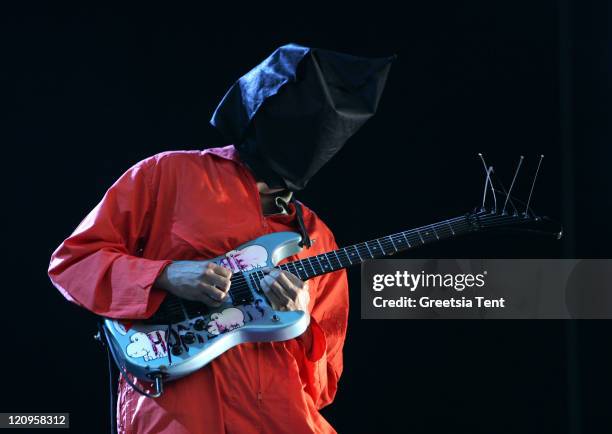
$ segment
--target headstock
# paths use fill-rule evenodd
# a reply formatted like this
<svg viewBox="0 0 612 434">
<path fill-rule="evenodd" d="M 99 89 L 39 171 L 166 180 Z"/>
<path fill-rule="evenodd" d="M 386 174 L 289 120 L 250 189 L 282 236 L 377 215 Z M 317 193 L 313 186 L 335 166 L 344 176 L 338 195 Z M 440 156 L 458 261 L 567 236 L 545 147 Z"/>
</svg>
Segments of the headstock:
<svg viewBox="0 0 612 434">
<path fill-rule="evenodd" d="M 481 206 L 467 216 L 470 223 L 476 230 L 495 229 L 509 230 L 534 233 L 552 236 L 560 240 L 563 234 L 562 226 L 545 216 L 540 216 L 533 211 L 531 204 L 535 185 L 544 156 L 540 156 L 536 170 L 532 180 L 528 197 L 526 203 L 511 195 L 525 157 L 521 155 L 508 191 L 499 179 L 495 176 L 493 166 L 487 166 L 483 154 L 478 154 L 482 162 L 485 172 L 485 182 Z M 487 196 L 490 191 L 493 203 L 487 204 Z M 500 189 L 495 188 L 494 183 L 499 184 Z"/>
</svg>

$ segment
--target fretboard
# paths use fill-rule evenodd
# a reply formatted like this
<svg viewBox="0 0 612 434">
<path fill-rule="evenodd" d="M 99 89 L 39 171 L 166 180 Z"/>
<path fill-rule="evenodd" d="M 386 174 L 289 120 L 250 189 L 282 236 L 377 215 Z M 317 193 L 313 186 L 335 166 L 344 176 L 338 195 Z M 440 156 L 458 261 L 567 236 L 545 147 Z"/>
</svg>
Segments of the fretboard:
<svg viewBox="0 0 612 434">
<path fill-rule="evenodd" d="M 442 240 L 473 231 L 475 228 L 466 216 L 456 218 L 389 235 L 372 240 L 359 243 L 314 256 L 280 265 L 278 268 L 291 272 L 303 280 L 360 264 L 366 260 L 380 258 L 423 245 L 424 244 Z"/>
</svg>

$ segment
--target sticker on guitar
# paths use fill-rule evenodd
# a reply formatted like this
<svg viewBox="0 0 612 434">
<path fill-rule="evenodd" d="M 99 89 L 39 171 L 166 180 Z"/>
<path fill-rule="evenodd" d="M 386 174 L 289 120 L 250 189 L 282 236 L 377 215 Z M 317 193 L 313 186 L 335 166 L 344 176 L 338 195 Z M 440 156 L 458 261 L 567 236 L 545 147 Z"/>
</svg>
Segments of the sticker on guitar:
<svg viewBox="0 0 612 434">
<path fill-rule="evenodd" d="M 222 310 L 224 311 L 213 313 L 210 317 L 211 321 L 207 325 L 207 330 L 211 335 L 215 336 L 244 326 L 244 314 L 240 309 L 232 307 Z"/>
<path fill-rule="evenodd" d="M 211 337 L 215 337 L 219 335 L 236 329 L 242 327 L 247 323 L 265 317 L 265 309 L 261 304 L 261 300 L 258 299 L 253 303 L 243 305 L 239 308 L 235 307 L 224 309 L 223 311 L 212 314 L 206 328 Z"/>
<path fill-rule="evenodd" d="M 144 357 L 145 362 L 146 361 L 154 360 L 162 357 L 166 357 L 168 353 L 165 336 L 166 332 L 162 330 L 156 330 L 148 333 L 140 332 L 134 333 L 130 338 L 131 343 L 127 346 L 126 351 L 127 355 L 134 358 Z"/>
<path fill-rule="evenodd" d="M 232 272 L 247 271 L 257 268 L 265 267 L 267 265 L 268 253 L 264 247 L 259 245 L 253 244 L 238 250 L 233 250 L 225 254 L 225 257 L 220 260 L 219 264 L 231 270 Z"/>
</svg>

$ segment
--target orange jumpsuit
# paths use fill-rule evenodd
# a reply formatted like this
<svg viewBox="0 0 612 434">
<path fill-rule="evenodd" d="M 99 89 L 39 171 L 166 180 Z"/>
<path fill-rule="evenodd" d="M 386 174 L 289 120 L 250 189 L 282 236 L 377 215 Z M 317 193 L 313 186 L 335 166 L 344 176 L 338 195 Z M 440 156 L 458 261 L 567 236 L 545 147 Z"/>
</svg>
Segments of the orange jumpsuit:
<svg viewBox="0 0 612 434">
<path fill-rule="evenodd" d="M 254 177 L 240 160 L 233 146 L 202 151 L 177 151 L 161 153 L 140 162 L 127 171 L 107 192 L 101 201 L 52 255 L 49 272 L 52 282 L 67 299 L 99 315 L 114 318 L 138 319 L 151 316 L 163 300 L 165 292 L 152 285 L 169 260 L 208 259 L 226 253 L 241 244 L 264 234 L 279 231 L 296 231 L 294 205 L 289 214 L 263 216 Z M 168 383 L 162 398 L 152 399 L 137 394 L 121 377 L 119 385 L 117 422 L 119 433 L 217 434 L 222 433 L 332 433 L 336 432 L 317 410 L 333 401 L 343 366 L 342 353 L 348 314 L 348 289 L 345 271 L 339 271 L 309 280 L 312 345 L 307 350 L 300 338 L 284 342 L 243 344 L 231 349 L 205 367 L 182 379 Z M 289 260 L 306 257 L 337 248 L 332 233 L 313 211 L 304 206 L 304 224 L 315 244 Z"/>
</svg>

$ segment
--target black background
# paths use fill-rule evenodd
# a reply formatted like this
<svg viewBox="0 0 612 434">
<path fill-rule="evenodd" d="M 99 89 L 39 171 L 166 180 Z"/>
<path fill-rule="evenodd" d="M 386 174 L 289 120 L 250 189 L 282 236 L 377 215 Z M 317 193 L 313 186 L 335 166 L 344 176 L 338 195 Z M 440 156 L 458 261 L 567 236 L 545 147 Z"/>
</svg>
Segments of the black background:
<svg viewBox="0 0 612 434">
<path fill-rule="evenodd" d="M 527 156 L 518 187 L 521 198 L 526 196 L 539 153 L 546 155 L 534 196 L 535 208 L 564 222 L 567 238 L 558 242 L 543 238 L 489 234 L 429 246 L 402 257 L 610 257 L 612 196 L 609 117 L 612 64 L 609 24 L 612 18 L 607 2 L 550 1 L 448 2 L 276 5 L 260 2 L 248 8 L 233 3 L 227 10 L 202 4 L 200 8 L 141 10 L 67 9 L 39 7 L 3 14 L 3 69 L 9 93 L 2 152 L 4 218 L 2 388 L 0 411 L 72 412 L 72 432 L 108 432 L 106 356 L 93 340 L 94 317 L 64 301 L 48 280 L 46 270 L 51 253 L 98 201 L 111 183 L 136 161 L 168 149 L 197 149 L 222 144 L 207 120 L 231 83 L 281 44 L 293 42 L 367 56 L 398 54 L 378 112 L 299 196 L 327 222 L 343 245 L 435 221 L 468 211 L 481 200 L 483 175 L 476 153 L 482 151 L 508 185 L 519 154 Z M 341 433 L 545 433 L 611 432 L 612 328 L 606 321 L 363 321 L 359 319 L 359 271 L 350 271 L 352 309 L 345 351 L 345 370 L 335 402 L 322 412 Z"/>
</svg>

